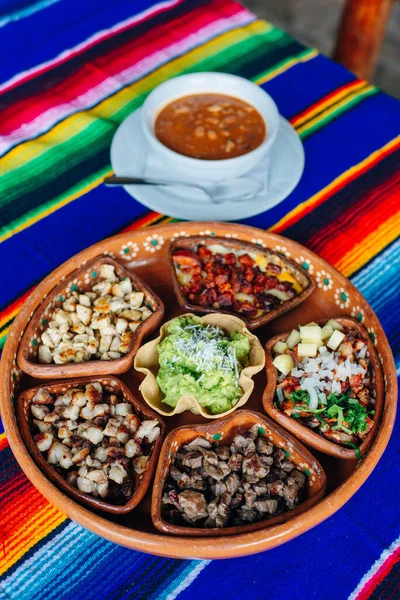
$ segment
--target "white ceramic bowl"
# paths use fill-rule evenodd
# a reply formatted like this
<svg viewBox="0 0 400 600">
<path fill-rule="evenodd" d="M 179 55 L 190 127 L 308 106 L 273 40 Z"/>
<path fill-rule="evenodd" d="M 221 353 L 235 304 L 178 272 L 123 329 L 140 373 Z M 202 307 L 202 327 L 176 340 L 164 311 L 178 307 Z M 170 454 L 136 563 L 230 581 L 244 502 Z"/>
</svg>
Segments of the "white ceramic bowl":
<svg viewBox="0 0 400 600">
<path fill-rule="evenodd" d="M 175 176 L 184 179 L 207 181 L 216 181 L 238 177 L 252 169 L 266 153 L 270 151 L 278 133 L 279 125 L 279 112 L 272 98 L 260 87 L 244 78 L 229 74 L 213 72 L 204 72 L 180 76 L 167 81 L 155 88 L 148 96 L 142 108 L 142 124 L 144 133 L 152 152 L 170 169 L 171 179 Z M 238 157 L 218 160 L 207 160 L 191 158 L 175 152 L 164 145 L 157 139 L 154 133 L 154 124 L 157 116 L 162 109 L 173 100 L 185 96 L 199 93 L 220 93 L 242 99 L 256 108 L 266 122 L 267 134 L 260 146 L 248 153 Z"/>
</svg>

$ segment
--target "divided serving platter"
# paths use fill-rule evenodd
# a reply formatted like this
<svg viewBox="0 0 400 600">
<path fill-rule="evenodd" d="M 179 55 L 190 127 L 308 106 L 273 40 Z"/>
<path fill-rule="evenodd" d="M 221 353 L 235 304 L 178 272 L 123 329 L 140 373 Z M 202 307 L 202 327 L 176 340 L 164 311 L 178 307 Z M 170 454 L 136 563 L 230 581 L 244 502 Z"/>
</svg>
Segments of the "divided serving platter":
<svg viewBox="0 0 400 600">
<path fill-rule="evenodd" d="M 62 265 L 39 284 L 21 309 L 8 335 L 0 368 L 0 408 L 10 446 L 26 475 L 45 497 L 71 518 L 90 530 L 107 539 L 130 548 L 159 555 L 180 558 L 223 558 L 243 556 L 271 548 L 293 539 L 329 517 L 348 501 L 373 471 L 389 440 L 395 419 L 397 398 L 397 385 L 394 364 L 389 345 L 379 321 L 366 301 L 348 280 L 330 265 L 303 246 L 281 236 L 246 226 L 222 223 L 191 223 L 185 222 L 127 232 L 105 240 L 85 250 Z M 174 293 L 168 265 L 168 254 L 170 243 L 179 237 L 205 235 L 237 239 L 268 247 L 283 254 L 303 267 L 317 284 L 315 290 L 304 302 L 256 331 L 263 346 L 273 336 L 310 321 L 322 321 L 334 316 L 351 316 L 363 324 L 375 345 L 384 373 L 385 395 L 382 419 L 375 438 L 368 453 L 359 460 L 345 460 L 328 456 L 310 449 L 327 473 L 327 494 L 319 503 L 285 522 L 272 525 L 252 532 L 201 538 L 163 534 L 157 531 L 151 520 L 150 511 L 152 484 L 143 500 L 131 513 L 124 515 L 108 515 L 90 510 L 68 497 L 52 483 L 35 464 L 22 440 L 17 423 L 14 406 L 19 393 L 41 382 L 25 375 L 17 365 L 16 358 L 22 336 L 34 312 L 46 296 L 77 267 L 101 254 L 115 259 L 138 275 L 165 303 L 165 321 L 185 311 L 179 305 Z M 245 408 L 263 414 L 262 397 L 266 382 L 264 371 L 255 376 L 255 389 Z M 203 424 L 206 420 L 200 416 L 186 412 L 165 419 L 166 433 L 179 426 L 194 424 Z M 143 377 L 132 370 L 120 377 L 136 397 L 140 399 L 138 389 Z"/>
</svg>

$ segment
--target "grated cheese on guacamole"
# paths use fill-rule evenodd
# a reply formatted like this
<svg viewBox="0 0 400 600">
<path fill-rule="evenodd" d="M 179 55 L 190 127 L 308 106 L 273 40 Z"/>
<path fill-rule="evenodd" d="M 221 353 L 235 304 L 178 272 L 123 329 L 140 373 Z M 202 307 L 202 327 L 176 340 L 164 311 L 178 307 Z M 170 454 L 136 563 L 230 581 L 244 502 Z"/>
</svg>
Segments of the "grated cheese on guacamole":
<svg viewBox="0 0 400 600">
<path fill-rule="evenodd" d="M 179 317 L 172 320 L 168 328 L 166 338 L 158 345 L 159 363 L 160 367 L 156 379 L 161 390 L 165 395 L 163 402 L 174 408 L 182 395 L 193 395 L 201 405 L 212 414 L 222 413 L 232 408 L 243 393 L 239 385 L 240 371 L 249 364 L 250 344 L 246 335 L 233 331 L 228 335 L 220 328 L 203 322 L 201 318 Z"/>
</svg>

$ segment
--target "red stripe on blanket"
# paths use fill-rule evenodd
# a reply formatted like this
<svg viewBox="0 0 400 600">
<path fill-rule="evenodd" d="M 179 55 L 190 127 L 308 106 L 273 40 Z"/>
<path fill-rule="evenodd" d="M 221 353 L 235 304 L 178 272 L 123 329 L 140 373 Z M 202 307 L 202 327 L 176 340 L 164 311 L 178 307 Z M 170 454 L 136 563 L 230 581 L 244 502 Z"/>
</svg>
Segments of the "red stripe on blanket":
<svg viewBox="0 0 400 600">
<path fill-rule="evenodd" d="M 366 237 L 370 235 L 372 230 L 377 230 L 390 216 L 395 214 L 399 207 L 398 198 L 398 187 L 400 183 L 400 171 L 369 192 L 358 202 L 350 206 L 333 222 L 307 240 L 307 244 L 311 249 L 333 265 L 337 265 L 343 256 L 351 253 L 354 248 Z M 382 208 L 383 202 L 385 207 L 383 212 Z"/>
<path fill-rule="evenodd" d="M 230 3 L 226 5 L 223 0 L 217 14 L 212 8 L 206 11 L 204 6 L 183 15 L 171 21 L 159 25 L 139 37 L 134 37 L 126 43 L 103 55 L 71 72 L 70 76 L 56 84 L 36 95 L 33 103 L 31 97 L 27 97 L 22 100 L 11 105 L 2 111 L 0 130 L 1 135 L 7 135 L 37 118 L 43 113 L 51 109 L 55 109 L 60 104 L 74 103 L 73 112 L 86 110 L 93 102 L 93 97 L 89 101 L 82 98 L 88 91 L 101 85 L 108 79 L 113 78 L 118 79 L 121 73 L 144 60 L 151 60 L 151 55 L 158 52 L 163 52 L 164 60 L 168 60 L 168 48 L 190 37 L 194 32 L 215 22 L 222 17 L 228 19 L 244 9 Z M 106 89 L 98 92 L 94 102 L 98 102 L 109 95 Z M 123 81 L 121 87 L 130 82 Z"/>
<path fill-rule="evenodd" d="M 395 564 L 400 561 L 400 546 L 395 549 L 393 553 L 389 555 L 383 563 L 367 582 L 357 596 L 356 600 L 368 600 L 371 596 L 373 592 L 377 587 L 388 575 Z"/>
<path fill-rule="evenodd" d="M 377 164 L 385 158 L 396 151 L 400 148 L 400 138 L 399 141 L 388 148 L 380 150 L 375 157 L 370 160 L 366 159 L 365 164 L 358 169 L 356 164 L 351 171 L 347 174 L 342 175 L 338 177 L 338 181 L 333 187 L 327 186 L 325 193 L 317 193 L 314 201 L 311 199 L 305 202 L 303 206 L 299 205 L 298 210 L 293 211 L 293 215 L 287 218 L 282 219 L 279 225 L 271 227 L 271 231 L 275 233 L 281 233 L 302 219 L 325 202 L 335 194 L 365 173 L 369 171 Z"/>
<path fill-rule="evenodd" d="M 49 64 L 40 65 L 35 69 L 17 80 L 9 84 L 5 84 L 0 93 L 11 90 L 28 81 L 35 78 L 59 65 L 64 63 L 81 54 L 100 43 L 124 31 L 128 30 L 138 24 L 146 21 L 161 13 L 170 11 L 173 6 L 181 4 L 184 0 L 176 0 L 172 5 L 157 7 L 143 16 L 134 17 L 127 22 L 115 25 L 111 31 L 109 30 L 100 35 L 93 40 L 89 39 L 78 47 L 72 48 L 66 56 L 59 57 L 55 59 Z"/>
</svg>

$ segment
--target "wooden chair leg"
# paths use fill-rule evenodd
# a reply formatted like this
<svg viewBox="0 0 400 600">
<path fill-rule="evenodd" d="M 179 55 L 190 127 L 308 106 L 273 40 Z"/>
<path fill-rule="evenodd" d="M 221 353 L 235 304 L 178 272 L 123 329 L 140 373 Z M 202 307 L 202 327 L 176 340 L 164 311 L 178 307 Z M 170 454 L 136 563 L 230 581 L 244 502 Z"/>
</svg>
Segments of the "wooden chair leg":
<svg viewBox="0 0 400 600">
<path fill-rule="evenodd" d="M 380 47 L 385 34 L 386 26 L 394 0 L 347 0 L 343 13 L 333 57 L 336 61 L 341 63 L 362 79 L 371 79 Z"/>
</svg>

